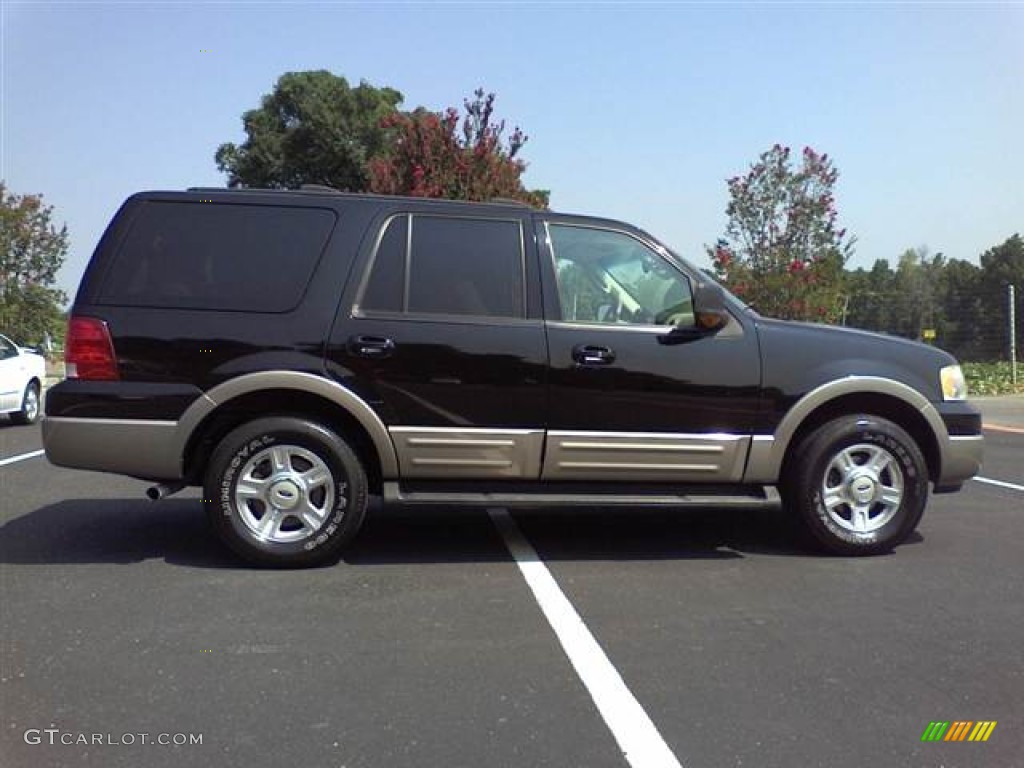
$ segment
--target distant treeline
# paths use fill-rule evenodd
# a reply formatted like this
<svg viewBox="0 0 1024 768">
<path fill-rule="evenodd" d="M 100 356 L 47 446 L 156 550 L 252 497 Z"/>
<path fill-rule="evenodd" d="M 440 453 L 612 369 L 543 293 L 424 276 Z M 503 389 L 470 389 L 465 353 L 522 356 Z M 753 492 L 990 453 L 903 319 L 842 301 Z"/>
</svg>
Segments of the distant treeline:
<svg viewBox="0 0 1024 768">
<path fill-rule="evenodd" d="M 961 260 L 946 260 L 942 254 L 930 255 L 926 249 L 907 250 L 900 258 L 894 270 L 886 260 L 878 260 L 870 270 L 858 269 L 846 273 L 845 325 L 925 341 L 947 350 L 962 360 L 981 361 L 1007 360 L 1009 355 L 1009 285 L 1015 285 L 1016 331 L 1019 358 L 1024 351 L 1019 348 L 1024 342 L 1024 241 L 1018 233 L 1002 244 L 987 251 L 980 258 L 980 266 Z"/>
</svg>

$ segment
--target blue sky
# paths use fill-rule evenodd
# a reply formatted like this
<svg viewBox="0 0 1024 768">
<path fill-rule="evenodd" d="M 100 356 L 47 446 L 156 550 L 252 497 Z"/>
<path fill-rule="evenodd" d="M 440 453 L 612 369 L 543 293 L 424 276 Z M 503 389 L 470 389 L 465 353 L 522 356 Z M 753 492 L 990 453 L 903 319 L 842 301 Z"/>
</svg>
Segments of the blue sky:
<svg viewBox="0 0 1024 768">
<path fill-rule="evenodd" d="M 286 71 L 318 69 L 402 91 L 406 108 L 456 106 L 479 85 L 498 94 L 497 112 L 526 131 L 527 185 L 551 189 L 554 209 L 623 218 L 643 227 L 702 265 L 704 247 L 725 229 L 726 178 L 739 173 L 775 142 L 828 152 L 841 172 L 838 193 L 839 222 L 858 237 L 854 267 L 922 245 L 970 261 L 1024 227 L 1024 4 L 850 4 L 338 3 L 58 3 L 5 1 L 2 6 L 2 136 L 0 176 L 15 193 L 42 193 L 71 232 L 71 250 L 59 283 L 72 291 L 101 232 L 121 201 L 136 190 L 225 184 L 212 158 L 219 143 L 244 140 L 240 119 Z"/>
</svg>

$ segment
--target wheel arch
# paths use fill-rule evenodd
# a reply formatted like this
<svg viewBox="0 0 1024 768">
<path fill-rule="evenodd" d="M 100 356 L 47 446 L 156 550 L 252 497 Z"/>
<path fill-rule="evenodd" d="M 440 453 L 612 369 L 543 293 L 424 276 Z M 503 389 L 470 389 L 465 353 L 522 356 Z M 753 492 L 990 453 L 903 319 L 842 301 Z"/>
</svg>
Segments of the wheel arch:
<svg viewBox="0 0 1024 768">
<path fill-rule="evenodd" d="M 353 449 L 364 463 L 372 493 L 380 492 L 383 480 L 397 476 L 397 459 L 391 439 L 383 423 L 366 402 L 341 385 L 314 375 L 286 371 L 251 374 L 231 380 L 211 390 L 188 409 L 179 422 L 179 437 L 183 476 L 190 482 L 201 482 L 202 469 L 218 442 L 234 428 L 252 419 L 274 415 L 315 419 L 350 441 Z"/>
<path fill-rule="evenodd" d="M 861 413 L 878 416 L 899 425 L 915 440 L 925 458 L 930 479 L 935 481 L 940 477 L 944 452 L 940 436 L 945 436 L 945 426 L 933 405 L 918 391 L 898 381 L 876 377 L 848 377 L 822 385 L 804 396 L 790 409 L 773 435 L 753 437 L 745 481 L 775 484 L 785 475 L 794 450 L 807 434 L 836 417 Z"/>
</svg>

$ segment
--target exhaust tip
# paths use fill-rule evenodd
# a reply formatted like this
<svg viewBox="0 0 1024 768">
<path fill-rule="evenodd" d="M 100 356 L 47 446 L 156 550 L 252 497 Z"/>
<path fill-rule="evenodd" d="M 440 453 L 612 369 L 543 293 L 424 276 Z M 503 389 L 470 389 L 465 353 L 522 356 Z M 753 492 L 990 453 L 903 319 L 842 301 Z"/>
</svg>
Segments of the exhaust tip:
<svg viewBox="0 0 1024 768">
<path fill-rule="evenodd" d="M 149 487 L 146 491 L 146 496 L 152 501 L 157 501 L 167 497 L 178 492 L 184 488 L 186 484 L 183 482 L 177 482 L 168 484 L 164 483 L 159 484 Z"/>
</svg>

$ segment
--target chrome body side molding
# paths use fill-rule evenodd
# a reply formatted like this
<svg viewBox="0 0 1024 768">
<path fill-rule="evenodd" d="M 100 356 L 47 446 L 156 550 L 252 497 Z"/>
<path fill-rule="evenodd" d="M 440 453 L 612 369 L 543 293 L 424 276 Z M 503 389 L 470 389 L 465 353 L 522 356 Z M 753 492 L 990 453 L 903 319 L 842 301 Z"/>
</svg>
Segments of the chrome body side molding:
<svg viewBox="0 0 1024 768">
<path fill-rule="evenodd" d="M 543 480 L 612 480 L 658 482 L 736 482 L 741 477 L 750 437 L 723 433 L 699 434 L 552 431 L 548 433 L 542 476 Z"/>
<path fill-rule="evenodd" d="M 401 478 L 421 478 L 476 479 L 491 478 L 514 479 L 535 479 L 539 477 L 544 435 L 543 430 L 509 429 L 393 427 L 389 430 L 397 456 Z"/>
<path fill-rule="evenodd" d="M 462 480 L 491 479 L 565 481 L 587 480 L 617 482 L 778 484 L 782 463 L 798 427 L 815 409 L 842 395 L 872 393 L 894 397 L 919 413 L 935 437 L 939 450 L 939 475 L 935 480 L 936 489 L 953 487 L 977 473 L 981 463 L 983 436 L 950 436 L 935 406 L 916 390 L 900 382 L 884 378 L 852 376 L 826 383 L 803 396 L 787 413 L 773 435 L 762 435 L 600 432 L 526 429 L 387 427 L 367 403 L 337 382 L 312 374 L 288 371 L 267 371 L 243 375 L 216 386 L 193 402 L 178 421 L 46 417 L 41 426 L 48 459 L 56 465 L 117 473 L 154 480 L 181 480 L 185 447 L 203 420 L 219 407 L 246 393 L 271 389 L 291 389 L 318 395 L 342 408 L 360 423 L 372 440 L 385 479 L 439 479 Z"/>
</svg>

